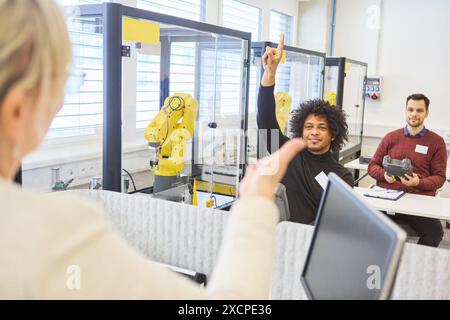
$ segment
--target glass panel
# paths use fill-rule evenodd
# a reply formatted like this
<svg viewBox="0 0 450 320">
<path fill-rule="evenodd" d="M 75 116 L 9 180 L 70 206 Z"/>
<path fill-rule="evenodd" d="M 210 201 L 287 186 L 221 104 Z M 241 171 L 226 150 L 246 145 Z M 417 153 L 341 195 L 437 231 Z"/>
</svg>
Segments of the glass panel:
<svg viewBox="0 0 450 320">
<path fill-rule="evenodd" d="M 247 57 L 248 40 L 180 26 L 178 20 L 174 18 L 174 24 L 145 20 L 143 21 L 158 23 L 160 30 L 160 42 L 153 44 L 143 44 L 124 40 L 123 45 L 131 46 L 131 57 L 123 59 L 123 110 L 123 136 L 122 145 L 123 151 L 122 166 L 129 174 L 125 173 L 124 180 L 133 180 L 129 182 L 128 193 L 134 191 L 133 181 L 138 191 L 146 193 L 153 193 L 153 196 L 176 201 L 192 202 L 192 188 L 197 187 L 197 202 L 199 206 L 219 207 L 234 199 L 244 163 L 244 138 L 243 125 L 245 117 L 246 85 L 246 70 L 244 62 Z"/>
<path fill-rule="evenodd" d="M 247 133 L 248 141 L 248 155 L 247 153 L 248 158 L 247 161 L 251 164 L 255 163 L 258 157 L 257 154 L 258 151 L 257 146 L 257 137 L 258 133 L 257 120 L 257 98 L 260 84 L 260 80 L 262 75 L 263 69 L 261 65 L 261 53 L 260 48 L 252 48 L 251 53 L 250 81 L 249 90 L 249 98 L 248 129 Z"/>
<path fill-rule="evenodd" d="M 159 102 L 159 91 L 154 91 L 156 86 L 152 86 L 152 82 L 159 82 L 159 58 L 150 55 L 138 54 L 138 60 L 137 99 L 138 103 L 136 107 L 137 111 L 136 124 L 136 128 L 140 129 L 144 129 L 152 118 L 155 116 L 159 108 L 146 111 L 145 104 Z M 199 21 L 203 21 L 205 17 L 205 9 L 206 5 L 205 0 L 168 0 L 163 2 L 150 0 L 138 0 L 137 5 L 140 8 L 160 13 L 172 15 L 187 19 Z M 193 77 L 193 72 L 180 66 L 171 69 L 172 75 L 176 77 L 185 77 L 189 75 Z M 192 54 L 192 50 L 187 49 L 187 52 L 183 52 L 183 44 L 176 49 L 182 54 Z"/>
<path fill-rule="evenodd" d="M 349 140 L 340 152 L 342 153 L 362 143 L 363 118 L 364 114 L 364 85 L 367 72 L 367 67 L 364 65 L 347 61 L 344 67 L 345 76 L 344 81 L 344 88 L 342 93 L 338 93 L 339 81 L 340 76 L 339 71 L 339 65 L 334 63 L 326 66 L 325 97 L 331 102 L 335 103 L 337 95 L 342 95 L 342 102 L 343 108 L 348 116 L 347 121 L 349 132 Z"/>
<path fill-rule="evenodd" d="M 283 101 L 288 109 L 285 119 L 279 121 L 280 127 L 286 136 L 290 136 L 289 120 L 291 112 L 299 107 L 303 101 L 318 98 L 322 98 L 322 84 L 323 82 L 322 71 L 324 67 L 324 57 L 303 52 L 286 49 L 286 61 L 279 65 L 277 72 L 275 90 L 276 99 L 279 103 Z M 256 99 L 260 84 L 260 79 L 264 70 L 261 65 L 261 52 L 264 52 L 266 43 L 255 43 L 253 47 L 251 61 L 252 63 L 251 70 L 258 70 L 255 76 L 255 81 L 250 80 L 250 97 L 256 97 L 249 100 L 253 105 L 249 107 L 249 148 L 249 162 L 253 163 L 256 157 L 257 134 L 256 133 L 257 126 L 256 121 Z M 260 157 L 265 154 L 265 151 L 260 151 Z M 272 43 L 271 46 L 277 46 Z"/>
<path fill-rule="evenodd" d="M 87 18 L 75 17 L 69 20 L 69 27 L 70 35 L 74 48 L 74 60 L 70 83 L 73 76 L 82 75 L 75 92 L 67 86 L 64 105 L 51 125 L 48 133 L 42 144 L 35 152 L 24 159 L 22 166 L 22 182 L 24 188 L 42 192 L 60 191 L 67 189 L 87 189 L 92 181 L 100 182 L 94 186 L 101 187 L 102 167 L 103 87 L 103 36 L 102 31 L 103 23 L 101 17 L 92 16 Z"/>
<path fill-rule="evenodd" d="M 322 97 L 322 77 L 321 73 L 323 69 L 323 58 L 320 57 L 293 51 L 286 51 L 286 62 L 280 65 L 277 74 L 277 80 L 275 89 L 275 93 L 282 91 L 288 93 L 292 99 L 292 110 L 296 110 L 303 101 Z"/>
<path fill-rule="evenodd" d="M 367 67 L 359 64 L 347 62 L 346 68 L 346 75 L 344 85 L 343 105 L 344 109 L 348 115 L 347 121 L 349 129 L 349 140 L 343 149 L 348 149 L 356 145 L 360 145 L 362 142 L 363 116 L 364 110 L 364 88 L 365 78 L 367 71 Z"/>
<path fill-rule="evenodd" d="M 324 84 L 324 97 L 328 100 L 329 100 L 331 104 L 336 104 L 337 90 L 339 82 L 339 65 L 329 65 L 327 64 L 325 68 L 325 72 L 326 76 Z"/>
</svg>

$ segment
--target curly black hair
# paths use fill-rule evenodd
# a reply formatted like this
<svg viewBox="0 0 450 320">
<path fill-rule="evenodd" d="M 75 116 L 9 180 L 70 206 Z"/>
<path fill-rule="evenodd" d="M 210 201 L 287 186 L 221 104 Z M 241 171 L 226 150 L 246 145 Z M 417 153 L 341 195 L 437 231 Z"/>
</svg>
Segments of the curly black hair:
<svg viewBox="0 0 450 320">
<path fill-rule="evenodd" d="M 341 106 L 334 105 L 330 105 L 330 103 L 324 100 L 318 99 L 313 99 L 301 103 L 299 109 L 293 111 L 290 121 L 290 125 L 291 131 L 294 137 L 302 137 L 305 120 L 311 114 L 318 116 L 322 116 L 326 118 L 332 138 L 331 145 L 331 151 L 334 152 L 341 150 L 348 138 L 348 126 L 346 121 L 347 115 Z"/>
</svg>

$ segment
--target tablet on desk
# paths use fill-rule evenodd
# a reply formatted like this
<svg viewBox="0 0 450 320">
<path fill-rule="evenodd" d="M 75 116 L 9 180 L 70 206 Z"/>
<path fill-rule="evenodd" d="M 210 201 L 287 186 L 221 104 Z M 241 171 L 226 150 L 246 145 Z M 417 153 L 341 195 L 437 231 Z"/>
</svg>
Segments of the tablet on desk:
<svg viewBox="0 0 450 320">
<path fill-rule="evenodd" d="M 376 186 L 373 186 L 365 191 L 363 194 L 364 196 L 383 199 L 396 201 L 397 200 L 402 197 L 405 193 L 405 191 L 401 190 L 387 189 Z"/>
<path fill-rule="evenodd" d="M 301 280 L 309 299 L 361 299 L 365 300 L 389 298 L 404 243 L 406 239 L 406 233 L 386 216 L 368 206 L 363 199 L 355 194 L 350 187 L 335 174 L 330 172 L 327 187 L 323 193 L 316 220 L 313 236 L 302 273 Z"/>
</svg>

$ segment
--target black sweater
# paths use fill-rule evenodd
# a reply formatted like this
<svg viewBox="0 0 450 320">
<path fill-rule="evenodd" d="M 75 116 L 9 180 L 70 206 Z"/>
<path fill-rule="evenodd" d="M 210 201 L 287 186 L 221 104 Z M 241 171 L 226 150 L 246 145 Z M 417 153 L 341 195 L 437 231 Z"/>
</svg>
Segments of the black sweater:
<svg viewBox="0 0 450 320">
<path fill-rule="evenodd" d="M 290 211 L 290 221 L 308 224 L 313 223 L 315 219 L 323 190 L 315 177 L 323 171 L 327 176 L 329 172 L 334 172 L 353 188 L 353 177 L 351 173 L 334 159 L 331 152 L 321 155 L 314 155 L 306 149 L 301 152 L 292 160 L 282 181 L 286 188 Z M 276 113 L 274 93 L 274 86 L 266 87 L 260 86 L 258 97 L 258 104 L 257 121 L 259 129 L 266 129 L 277 130 L 279 137 L 279 147 L 289 140 L 280 130 L 276 117 Z M 266 142 L 268 151 L 271 152 L 270 135 L 270 130 L 267 135 L 268 138 Z"/>
</svg>

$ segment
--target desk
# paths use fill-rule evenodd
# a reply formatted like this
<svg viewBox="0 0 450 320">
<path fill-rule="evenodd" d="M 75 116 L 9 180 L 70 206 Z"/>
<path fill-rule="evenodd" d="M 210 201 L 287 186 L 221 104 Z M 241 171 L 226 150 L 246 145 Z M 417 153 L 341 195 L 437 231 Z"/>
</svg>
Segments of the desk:
<svg viewBox="0 0 450 320">
<path fill-rule="evenodd" d="M 450 198 L 444 198 L 420 195 L 407 193 L 397 200 L 395 201 L 375 198 L 363 196 L 364 191 L 368 189 L 364 188 L 354 187 L 354 192 L 358 194 L 373 208 L 379 210 L 404 214 L 426 217 L 444 220 L 450 220 Z"/>
<path fill-rule="evenodd" d="M 356 159 L 351 161 L 345 164 L 344 165 L 345 168 L 356 170 L 357 172 L 356 176 L 358 176 L 359 177 L 354 183 L 355 186 L 358 186 L 359 181 L 360 181 L 368 175 L 368 171 L 367 173 L 368 168 L 368 164 L 360 164 L 359 162 L 359 158 Z M 359 176 L 359 171 L 362 170 L 367 171 L 360 177 Z"/>
<path fill-rule="evenodd" d="M 361 164 L 359 163 L 359 159 L 355 159 L 345 164 L 344 167 L 350 169 L 358 170 L 362 170 L 366 171 L 368 170 L 368 164 Z M 450 183 L 450 165 L 448 165 L 446 171 L 446 178 Z M 364 175 L 354 182 L 356 186 L 358 182 L 366 176 L 369 174 L 366 172 Z"/>
</svg>

